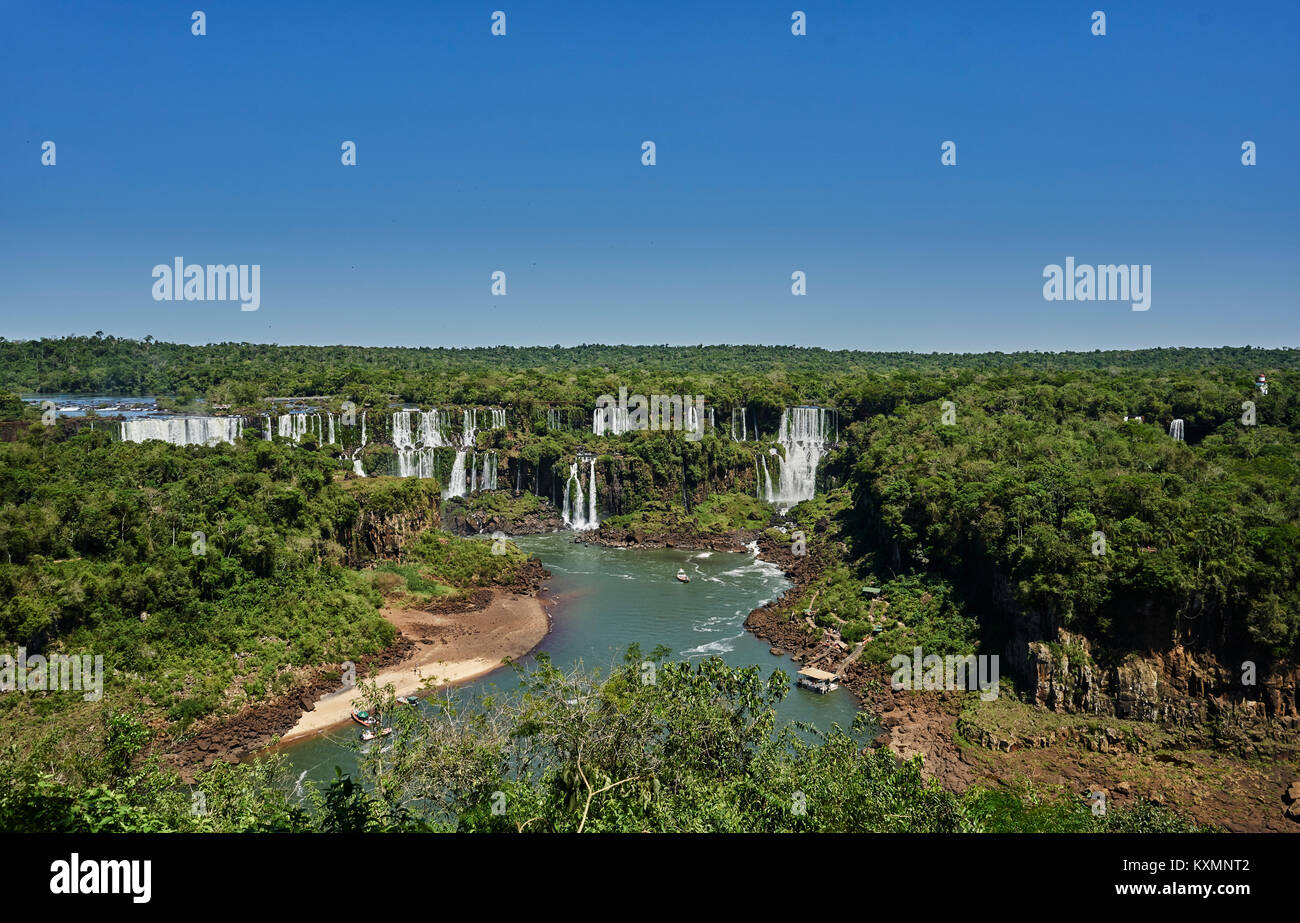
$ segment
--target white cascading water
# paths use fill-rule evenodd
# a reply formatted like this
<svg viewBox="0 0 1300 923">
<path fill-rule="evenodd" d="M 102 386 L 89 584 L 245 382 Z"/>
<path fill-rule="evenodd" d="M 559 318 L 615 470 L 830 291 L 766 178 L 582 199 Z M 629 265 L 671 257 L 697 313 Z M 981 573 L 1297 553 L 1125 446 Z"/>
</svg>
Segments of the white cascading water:
<svg viewBox="0 0 1300 923">
<path fill-rule="evenodd" d="M 476 411 L 465 409 L 463 413 L 463 432 L 461 442 L 461 447 L 457 450 L 447 490 L 444 494 L 444 498 L 465 496 L 467 492 L 466 465 L 466 454 L 468 449 L 474 447 L 476 432 Z"/>
<path fill-rule="evenodd" d="M 361 418 L 361 445 L 353 452 L 353 469 L 355 474 L 361 477 L 366 477 L 360 457 L 367 443 L 366 424 L 366 412 L 363 410 Z"/>
<path fill-rule="evenodd" d="M 1184 420 L 1180 419 L 1175 419 L 1170 423 L 1169 432 L 1170 437 L 1176 441 L 1184 442 Z"/>
<path fill-rule="evenodd" d="M 478 485 L 478 489 L 485 490 L 497 490 L 497 454 L 494 450 L 485 454 L 483 458 L 482 469 L 482 474 Z"/>
<path fill-rule="evenodd" d="M 219 443 L 233 444 L 243 433 L 242 417 L 172 417 L 168 418 L 142 418 L 124 421 L 119 424 L 119 433 L 121 440 L 139 443 L 150 440 L 159 440 L 175 445 L 215 445 Z"/>
<path fill-rule="evenodd" d="M 454 497 L 466 496 L 465 449 L 459 449 L 456 454 L 449 480 L 449 485 L 444 494 L 444 499 Z"/>
<path fill-rule="evenodd" d="M 335 444 L 335 417 L 333 413 L 328 413 L 328 444 Z"/>
<path fill-rule="evenodd" d="M 320 413 L 291 413 L 279 415 L 277 419 L 277 432 L 279 436 L 298 442 L 309 433 L 315 433 L 318 443 L 322 442 L 324 437 L 323 419 Z M 332 414 L 330 422 L 332 428 Z"/>
<path fill-rule="evenodd" d="M 574 531 L 584 531 L 597 529 L 599 525 L 596 507 L 595 456 L 589 458 L 588 490 L 584 492 L 581 479 L 578 473 L 579 460 L 570 465 L 570 476 L 566 481 L 561 511 L 564 522 Z"/>
<path fill-rule="evenodd" d="M 732 409 L 731 432 L 731 436 L 733 440 L 737 440 L 737 418 L 739 418 L 740 426 L 740 436 L 738 441 L 748 441 L 747 424 L 747 409 L 743 407 Z"/>
<path fill-rule="evenodd" d="M 786 509 L 814 496 L 817 467 L 826 452 L 828 412 L 819 407 L 801 406 L 790 408 L 783 412 L 780 423 L 778 439 L 785 451 L 783 460 L 779 454 L 775 456 L 779 470 L 776 490 L 768 482 L 767 501 Z"/>
<path fill-rule="evenodd" d="M 576 461 L 570 465 L 570 474 L 565 484 L 562 506 L 562 516 L 566 525 L 575 530 L 581 530 L 585 529 L 584 495 L 578 473 L 578 464 Z M 576 489 L 576 494 L 571 493 L 571 486 Z"/>
<path fill-rule="evenodd" d="M 392 440 L 398 455 L 399 476 L 429 478 L 434 476 L 434 449 L 450 445 L 445 435 L 446 415 L 438 410 L 434 409 L 429 411 L 405 410 L 394 412 L 392 419 Z M 413 415 L 418 416 L 418 425 L 413 427 Z"/>
<path fill-rule="evenodd" d="M 265 441 L 272 441 L 272 427 L 270 415 L 264 415 L 265 423 L 263 431 L 263 437 Z"/>
</svg>

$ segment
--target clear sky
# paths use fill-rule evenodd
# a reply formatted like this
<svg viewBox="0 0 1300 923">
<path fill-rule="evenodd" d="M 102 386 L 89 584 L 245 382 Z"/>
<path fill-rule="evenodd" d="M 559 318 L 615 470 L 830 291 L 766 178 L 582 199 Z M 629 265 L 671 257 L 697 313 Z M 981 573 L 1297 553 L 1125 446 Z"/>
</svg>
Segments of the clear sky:
<svg viewBox="0 0 1300 923">
<path fill-rule="evenodd" d="M 757 343 L 935 351 L 1300 344 L 1299 3 L 1288 2 L 864 2 L 658 2 L 314 3 L 194 0 L 190 2 L 0 2 L 0 335 L 11 339 L 95 332 L 170 340 L 426 346 L 610 343 Z M 261 264 L 261 309 L 242 313 L 234 302 L 153 301 L 151 269 L 179 255 L 188 262 Z M 1126 302 L 1045 302 L 1042 269 L 1071 255 L 1080 263 L 1151 264 L 1151 310 L 1135 313 Z M 807 36 L 791 35 L 791 10 L 807 12 Z M 507 272 L 507 296 L 490 295 L 492 271 Z M 940 145 L 957 142 L 957 166 L 940 165 Z M 807 296 L 790 294 L 792 271 L 807 273 Z M 207 35 L 191 35 L 191 11 L 205 10 Z M 343 141 L 357 142 L 357 166 L 340 164 Z M 1244 140 L 1256 142 L 1258 166 L 1240 164 Z M 506 36 L 489 34 L 494 9 L 506 12 Z M 1106 11 L 1106 36 L 1091 35 L 1091 12 Z M 40 165 L 44 140 L 57 143 L 57 165 Z M 656 142 L 657 165 L 641 165 L 642 141 Z"/>
</svg>

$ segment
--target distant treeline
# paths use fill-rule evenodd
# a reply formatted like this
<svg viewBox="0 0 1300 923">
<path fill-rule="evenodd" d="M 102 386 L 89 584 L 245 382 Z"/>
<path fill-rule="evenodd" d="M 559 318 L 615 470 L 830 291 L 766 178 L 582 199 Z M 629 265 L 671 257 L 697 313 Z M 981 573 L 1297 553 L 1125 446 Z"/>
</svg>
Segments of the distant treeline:
<svg viewBox="0 0 1300 923">
<path fill-rule="evenodd" d="M 1184 348 L 1081 352 L 951 353 L 871 352 L 776 346 L 621 346 L 437 348 L 417 347 L 289 346 L 231 342 L 198 346 L 99 335 L 27 341 L 0 340 L 0 388 L 26 392 L 152 394 L 206 398 L 246 408 L 270 397 L 331 396 L 378 404 L 392 397 L 416 402 L 507 403 L 522 407 L 544 403 L 590 403 L 599 393 L 616 393 L 619 385 L 671 393 L 701 393 L 718 406 L 798 400 L 830 400 L 838 383 L 868 373 L 920 373 L 1120 370 L 1154 373 L 1211 369 L 1272 372 L 1300 370 L 1300 349 L 1258 349 L 1250 347 Z"/>
</svg>

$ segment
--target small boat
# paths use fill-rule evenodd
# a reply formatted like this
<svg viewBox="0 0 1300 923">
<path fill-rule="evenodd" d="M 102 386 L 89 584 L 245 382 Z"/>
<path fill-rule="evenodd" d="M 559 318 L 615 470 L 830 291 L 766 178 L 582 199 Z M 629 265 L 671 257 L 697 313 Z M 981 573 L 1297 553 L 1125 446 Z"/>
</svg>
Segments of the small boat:
<svg viewBox="0 0 1300 923">
<path fill-rule="evenodd" d="M 358 711 L 354 709 L 351 713 L 351 719 L 363 726 L 368 728 L 373 726 L 374 720 L 367 711 L 363 710 Z"/>
<path fill-rule="evenodd" d="M 384 728 L 377 734 L 371 730 L 366 730 L 361 733 L 361 739 L 363 742 L 372 741 L 380 737 L 387 736 L 392 733 L 392 728 Z"/>
<path fill-rule="evenodd" d="M 403 704 L 412 706 L 416 705 L 417 700 L 415 696 L 397 696 L 396 700 L 399 704 Z"/>
<path fill-rule="evenodd" d="M 676 575 L 677 580 L 683 583 L 690 583 L 690 578 L 686 574 L 683 569 L 679 569 Z"/>
<path fill-rule="evenodd" d="M 835 674 L 814 667 L 805 667 L 799 671 L 799 677 L 797 685 L 806 689 L 822 694 L 828 693 L 838 688 Z"/>
</svg>

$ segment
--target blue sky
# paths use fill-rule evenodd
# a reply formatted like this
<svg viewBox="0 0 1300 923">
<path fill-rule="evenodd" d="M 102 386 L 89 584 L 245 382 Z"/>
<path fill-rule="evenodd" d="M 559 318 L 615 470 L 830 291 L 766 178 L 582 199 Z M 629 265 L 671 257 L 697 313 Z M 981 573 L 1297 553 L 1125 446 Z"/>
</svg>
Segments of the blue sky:
<svg viewBox="0 0 1300 923">
<path fill-rule="evenodd" d="M 1300 225 L 1298 4 L 1182 2 L 672 2 L 302 3 L 44 3 L 0 3 L 0 335 L 8 339 L 96 332 L 170 340 L 454 346 L 602 343 L 767 343 L 916 351 L 1121 348 L 1166 345 L 1300 345 Z M 242 313 L 235 302 L 154 302 L 151 269 L 179 255 L 189 262 L 261 264 L 261 309 Z M 1042 268 L 1070 256 L 1079 262 L 1152 264 L 1152 309 L 1141 313 L 1120 302 L 1045 302 Z M 190 35 L 190 10 L 207 12 L 207 36 Z M 791 10 L 807 12 L 808 36 L 791 36 Z M 942 141 L 958 143 L 956 167 L 939 165 Z M 791 271 L 807 272 L 808 295 L 790 295 Z M 1107 12 L 1107 36 L 1090 34 L 1091 10 Z M 490 35 L 492 10 L 507 12 L 507 36 Z M 356 141 L 358 166 L 340 165 L 342 141 Z M 1242 141 L 1258 144 L 1258 166 L 1241 166 Z M 492 271 L 507 272 L 508 295 L 490 295 Z M 42 141 L 57 142 L 57 166 L 40 165 Z M 641 166 L 642 141 L 657 143 L 657 165 Z"/>
</svg>

